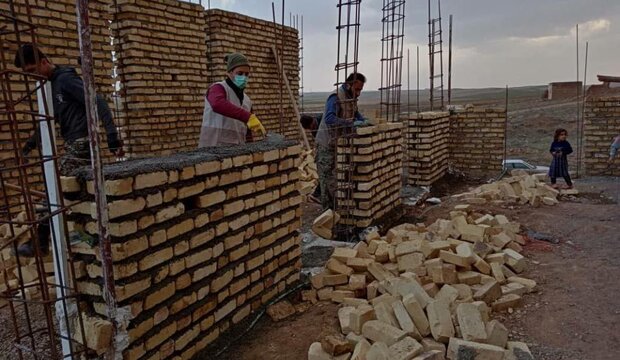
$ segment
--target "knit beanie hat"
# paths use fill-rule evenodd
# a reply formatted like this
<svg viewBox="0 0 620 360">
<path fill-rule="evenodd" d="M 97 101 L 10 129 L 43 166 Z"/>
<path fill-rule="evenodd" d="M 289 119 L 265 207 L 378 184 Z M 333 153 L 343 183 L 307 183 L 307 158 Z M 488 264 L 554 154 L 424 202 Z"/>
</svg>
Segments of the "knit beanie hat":
<svg viewBox="0 0 620 360">
<path fill-rule="evenodd" d="M 226 55 L 224 59 L 226 61 L 227 65 L 227 72 L 231 71 L 235 68 L 241 66 L 249 66 L 249 63 L 247 59 L 243 54 L 239 53 L 233 53 Z"/>
</svg>

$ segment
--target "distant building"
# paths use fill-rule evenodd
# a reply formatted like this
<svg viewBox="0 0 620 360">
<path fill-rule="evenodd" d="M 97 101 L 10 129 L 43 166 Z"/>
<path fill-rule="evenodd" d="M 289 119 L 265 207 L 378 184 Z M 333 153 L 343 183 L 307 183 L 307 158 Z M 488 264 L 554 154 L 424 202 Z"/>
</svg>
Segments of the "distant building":
<svg viewBox="0 0 620 360">
<path fill-rule="evenodd" d="M 620 94 L 620 76 L 615 76 L 597 75 L 598 80 L 603 83 L 601 84 L 591 85 L 587 91 L 587 96 L 609 95 Z"/>
<path fill-rule="evenodd" d="M 549 100 L 560 100 L 575 99 L 581 95 L 582 87 L 583 86 L 581 81 L 573 81 L 569 82 L 555 82 L 549 83 L 548 88 L 545 92 L 546 96 L 545 98 Z"/>
</svg>

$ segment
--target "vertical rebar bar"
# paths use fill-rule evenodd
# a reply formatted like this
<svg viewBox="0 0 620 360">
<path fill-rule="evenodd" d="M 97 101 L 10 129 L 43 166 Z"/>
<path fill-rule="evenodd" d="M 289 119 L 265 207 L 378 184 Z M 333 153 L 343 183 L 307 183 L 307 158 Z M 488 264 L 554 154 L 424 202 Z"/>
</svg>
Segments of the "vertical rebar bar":
<svg viewBox="0 0 620 360">
<path fill-rule="evenodd" d="M 449 16 L 449 36 L 448 69 L 448 104 L 451 104 L 452 88 L 452 32 L 453 20 L 453 16 L 451 13 Z"/>
<path fill-rule="evenodd" d="M 419 50 L 419 46 L 416 46 L 416 83 L 417 81 L 416 90 L 416 111 L 419 115 L 420 111 L 420 63 Z"/>
<path fill-rule="evenodd" d="M 91 154 L 91 163 L 93 175 L 98 233 L 98 238 L 101 255 L 103 286 L 103 296 L 106 306 L 107 317 L 114 325 L 114 335 L 116 332 L 116 301 L 113 270 L 111 245 L 108 230 L 109 226 L 108 222 L 107 201 L 105 191 L 98 133 L 99 123 L 96 101 L 96 95 L 93 71 L 92 46 L 89 21 L 88 0 L 76 0 L 76 10 L 82 74 L 84 86 L 84 96 L 86 108 L 86 116 Z M 113 340 L 106 352 L 106 358 L 112 360 L 115 356 L 115 341 Z"/>
<path fill-rule="evenodd" d="M 579 131 L 580 137 L 580 143 L 578 155 L 578 175 L 582 164 L 583 156 L 585 156 L 585 152 L 583 148 L 585 133 L 585 113 L 587 94 L 587 86 L 586 88 L 587 78 L 588 55 L 589 51 L 589 42 L 586 42 L 585 55 L 584 69 L 583 84 L 582 96 L 581 117 L 581 123 Z"/>
</svg>

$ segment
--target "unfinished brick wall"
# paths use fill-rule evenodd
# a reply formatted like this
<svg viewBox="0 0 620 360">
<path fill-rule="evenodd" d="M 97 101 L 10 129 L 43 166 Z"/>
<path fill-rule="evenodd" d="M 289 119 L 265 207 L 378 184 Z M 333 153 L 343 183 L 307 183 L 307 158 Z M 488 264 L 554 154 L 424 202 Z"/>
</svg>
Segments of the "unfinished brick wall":
<svg viewBox="0 0 620 360">
<path fill-rule="evenodd" d="M 584 159 L 586 167 L 586 173 L 589 175 L 599 175 L 620 176 L 620 168 L 617 162 L 612 166 L 608 168 L 607 161 L 609 157 L 610 146 L 615 136 L 620 135 L 620 96 L 603 96 L 599 97 L 588 97 L 585 110 L 584 139 Z"/>
<path fill-rule="evenodd" d="M 176 151 L 192 149 L 197 146 L 204 105 L 204 96 L 207 86 L 207 49 L 204 39 L 205 19 L 202 6 L 176 0 L 117 0 L 118 6 L 115 10 L 114 34 L 117 39 L 115 49 L 118 53 L 118 73 L 123 85 L 123 116 L 130 157 L 141 157 L 171 154 Z"/>
<path fill-rule="evenodd" d="M 502 162 L 503 158 L 506 120 L 506 114 L 504 109 L 496 108 L 470 108 L 463 110 L 458 110 L 451 115 L 449 150 L 450 148 L 449 163 L 452 168 L 471 176 L 483 176 L 498 175 L 502 168 Z"/>
<path fill-rule="evenodd" d="M 444 176 L 448 168 L 450 129 L 450 112 L 425 112 L 418 114 L 411 114 L 408 120 L 407 135 L 407 140 L 409 184 L 419 186 L 429 186 Z"/>
<path fill-rule="evenodd" d="M 291 139 L 300 139 L 298 126 L 287 90 L 282 85 L 284 116 L 280 119 L 280 99 L 279 70 L 272 49 L 275 44 L 273 22 L 258 19 L 235 13 L 214 9 L 205 12 L 206 20 L 206 36 L 208 59 L 208 84 L 222 81 L 226 76 L 226 65 L 224 61 L 225 55 L 232 52 L 240 52 L 246 55 L 252 67 L 252 71 L 246 90 L 253 102 L 253 111 L 269 131 L 280 133 Z M 285 26 L 282 33 L 282 26 L 277 26 L 277 32 L 278 40 L 284 35 L 284 47 L 283 66 L 290 83 L 291 89 L 295 97 L 295 103 L 298 103 L 299 73 L 299 43 L 297 30 Z"/>
<path fill-rule="evenodd" d="M 370 226 L 401 204 L 400 192 L 402 171 L 403 135 L 403 123 L 388 123 L 357 129 L 357 135 L 353 137 L 343 137 L 338 139 L 336 168 L 338 184 L 337 199 L 337 210 L 341 218 L 340 223 L 362 228 Z M 344 190 L 350 186 L 351 191 Z"/>
<path fill-rule="evenodd" d="M 226 149 L 197 150 L 168 157 L 130 161 L 105 167 L 106 189 L 108 196 L 114 274 L 118 308 L 131 309 L 131 318 L 127 327 L 129 345 L 123 352 L 124 359 L 180 358 L 189 359 L 230 327 L 251 314 L 300 278 L 301 257 L 300 236 L 301 196 L 298 191 L 301 147 L 296 142 L 279 139 Z M 92 305 L 92 312 L 105 314 L 102 296 L 101 261 L 98 249 L 82 243 L 72 248 L 86 266 L 78 280 L 78 287 Z M 96 237 L 91 181 L 85 182 L 81 179 L 65 179 L 65 188 L 72 188 L 74 192 L 64 194 L 69 200 L 86 196 L 86 201 L 75 205 L 70 220 L 70 229 L 82 229 Z"/>
<path fill-rule="evenodd" d="M 54 64 L 75 67 L 80 72 L 78 62 L 79 50 L 75 2 L 71 0 L 43 1 L 29 1 L 32 16 L 29 20 L 24 0 L 18 0 L 13 2 L 20 21 L 32 21 L 35 26 L 37 43 L 43 52 L 51 59 Z M 112 62 L 108 23 L 110 16 L 108 10 L 111 0 L 94 0 L 89 2 L 91 36 L 97 91 L 111 103 L 112 83 Z M 6 169 L 16 166 L 16 158 L 11 139 L 7 114 L 0 116 L 0 155 L 1 167 Z M 10 64 L 9 68 L 13 69 L 12 64 L 18 45 L 14 34 L 1 34 L 2 50 Z M 20 131 L 19 136 L 22 147 L 33 131 L 33 118 L 22 113 L 17 115 L 17 121 Z M 21 78 L 14 74 L 5 74 L 3 80 L 11 83 L 14 102 L 26 94 L 26 87 Z M 43 179 L 39 171 L 31 171 L 29 180 L 34 187 L 41 188 Z M 17 184 L 17 170 L 2 172 L 3 180 Z M 0 18 L 0 28 L 7 26 L 3 31 L 14 31 L 14 25 L 7 18 Z M 31 41 L 30 33 L 23 31 L 20 35 L 21 43 Z M 0 3 L 0 11 L 9 14 L 9 3 L 4 1 Z M 29 103 L 22 103 L 15 108 L 18 110 L 30 110 Z M 57 130 L 58 147 L 62 149 L 62 142 Z M 28 26 L 19 22 L 19 29 L 26 30 Z M 35 87 L 35 81 L 28 83 L 31 92 Z M 34 110 L 37 111 L 36 97 L 33 102 Z M 107 147 L 105 140 L 101 145 Z M 5 200 L 0 199 L 0 204 Z"/>
</svg>

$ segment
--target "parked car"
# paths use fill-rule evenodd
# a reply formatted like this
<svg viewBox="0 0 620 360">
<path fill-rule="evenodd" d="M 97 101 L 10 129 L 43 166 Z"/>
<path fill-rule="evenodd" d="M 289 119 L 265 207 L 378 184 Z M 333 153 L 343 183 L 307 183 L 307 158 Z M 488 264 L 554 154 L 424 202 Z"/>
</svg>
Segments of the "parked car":
<svg viewBox="0 0 620 360">
<path fill-rule="evenodd" d="M 550 167 L 544 166 L 536 166 L 529 163 L 521 159 L 508 159 L 503 163 L 504 169 L 507 169 L 509 171 L 516 169 L 524 170 L 531 174 L 542 173 L 548 173 Z"/>
</svg>

